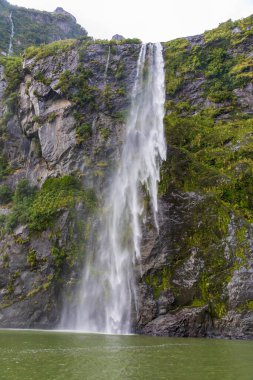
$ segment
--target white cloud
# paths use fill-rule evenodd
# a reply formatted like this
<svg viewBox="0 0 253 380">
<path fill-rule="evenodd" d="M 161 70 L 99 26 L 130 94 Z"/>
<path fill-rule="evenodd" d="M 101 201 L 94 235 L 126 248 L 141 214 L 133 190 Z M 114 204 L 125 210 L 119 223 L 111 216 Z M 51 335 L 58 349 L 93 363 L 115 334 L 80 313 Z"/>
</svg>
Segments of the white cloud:
<svg viewBox="0 0 253 380">
<path fill-rule="evenodd" d="M 216 27 L 220 23 L 232 18 L 233 20 L 248 16 L 253 13 L 253 0 L 151 0 L 130 0 L 126 1 L 112 0 L 93 0 L 89 1 L 77 0 L 45 0 L 41 1 L 29 0 L 9 0 L 13 4 L 44 10 L 52 11 L 58 6 L 62 7 L 73 14 L 81 25 L 85 27 L 90 34 L 96 38 L 111 38 L 112 35 L 117 33 L 129 37 L 138 37 L 145 41 L 166 41 L 174 38 L 202 33 L 206 30 Z"/>
</svg>

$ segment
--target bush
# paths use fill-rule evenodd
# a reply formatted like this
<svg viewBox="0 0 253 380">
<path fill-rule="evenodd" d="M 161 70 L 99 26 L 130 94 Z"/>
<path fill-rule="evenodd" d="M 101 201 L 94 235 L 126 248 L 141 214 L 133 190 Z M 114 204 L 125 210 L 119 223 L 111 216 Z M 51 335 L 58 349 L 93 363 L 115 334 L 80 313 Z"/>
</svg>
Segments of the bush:
<svg viewBox="0 0 253 380">
<path fill-rule="evenodd" d="M 82 124 L 76 128 L 76 136 L 77 140 L 79 143 L 84 141 L 90 137 L 92 133 L 92 129 L 90 125 L 86 124 Z"/>
<path fill-rule="evenodd" d="M 29 226 L 32 230 L 41 231 L 52 225 L 55 219 L 62 210 L 71 208 L 78 200 L 83 201 L 87 207 L 93 207 L 94 202 L 88 191 L 83 190 L 80 182 L 72 176 L 65 176 L 61 178 L 51 178 L 46 180 L 41 189 L 37 194 L 30 208 L 30 213 Z"/>
<path fill-rule="evenodd" d="M 17 185 L 14 195 L 14 201 L 16 204 L 24 201 L 25 199 L 33 197 L 35 192 L 35 188 L 34 187 L 30 185 L 29 181 L 26 179 L 21 179 Z"/>
<path fill-rule="evenodd" d="M 7 230 L 11 230 L 19 224 L 25 224 L 29 222 L 30 214 L 30 208 L 35 196 L 36 191 L 34 187 L 30 185 L 29 181 L 23 178 L 17 185 L 13 198 L 13 206 L 12 213 L 7 217 L 6 226 Z"/>
<path fill-rule="evenodd" d="M 47 179 L 40 190 L 30 185 L 28 180 L 24 179 L 18 183 L 13 197 L 13 204 L 12 213 L 6 216 L 2 222 L 7 230 L 11 231 L 19 224 L 28 224 L 31 230 L 36 231 L 42 231 L 53 225 L 54 221 L 63 210 L 70 209 L 79 201 L 84 203 L 88 210 L 94 210 L 96 203 L 93 192 L 88 190 L 84 190 L 80 181 L 72 176 L 65 176 L 60 178 L 53 178 Z"/>
<path fill-rule="evenodd" d="M 10 202 L 12 198 L 12 193 L 11 189 L 7 186 L 6 185 L 2 185 L 1 187 L 0 185 L 0 204 L 6 204 Z"/>
<path fill-rule="evenodd" d="M 6 159 L 6 158 L 1 155 L 0 156 L 0 179 L 4 178 L 5 176 L 9 174 L 10 170 L 9 165 L 8 167 L 8 163 Z"/>
</svg>

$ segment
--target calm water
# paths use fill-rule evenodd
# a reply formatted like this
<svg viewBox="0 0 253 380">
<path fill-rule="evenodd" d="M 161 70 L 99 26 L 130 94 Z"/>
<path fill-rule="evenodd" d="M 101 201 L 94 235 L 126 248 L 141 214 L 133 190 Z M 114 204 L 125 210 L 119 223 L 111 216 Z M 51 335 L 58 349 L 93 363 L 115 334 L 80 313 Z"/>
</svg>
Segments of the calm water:
<svg viewBox="0 0 253 380">
<path fill-rule="evenodd" d="M 91 380 L 95 379 L 118 380 L 130 379 L 139 380 L 157 380 L 161 379 L 186 380 L 253 380 L 253 342 L 243 341 L 235 341 L 192 339 L 177 339 L 136 336 L 113 336 L 70 333 L 31 331 L 12 331 L 0 330 L 0 380 L 14 380 L 18 379 L 27 380 Z"/>
</svg>

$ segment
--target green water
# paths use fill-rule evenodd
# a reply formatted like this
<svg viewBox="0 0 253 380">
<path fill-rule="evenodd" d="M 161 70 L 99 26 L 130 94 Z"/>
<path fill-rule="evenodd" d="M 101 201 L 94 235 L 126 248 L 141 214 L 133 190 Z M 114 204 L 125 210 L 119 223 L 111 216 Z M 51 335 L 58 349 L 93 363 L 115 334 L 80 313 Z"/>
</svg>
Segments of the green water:
<svg viewBox="0 0 253 380">
<path fill-rule="evenodd" d="M 91 380 L 95 379 L 118 380 L 130 379 L 139 380 L 157 380 L 161 379 L 184 380 L 253 380 L 253 341 L 238 341 L 191 339 L 178 339 L 137 336 L 113 336 L 71 333 L 32 331 L 14 331 L 0 330 L 0 379 L 7 380 L 75 380 Z"/>
</svg>

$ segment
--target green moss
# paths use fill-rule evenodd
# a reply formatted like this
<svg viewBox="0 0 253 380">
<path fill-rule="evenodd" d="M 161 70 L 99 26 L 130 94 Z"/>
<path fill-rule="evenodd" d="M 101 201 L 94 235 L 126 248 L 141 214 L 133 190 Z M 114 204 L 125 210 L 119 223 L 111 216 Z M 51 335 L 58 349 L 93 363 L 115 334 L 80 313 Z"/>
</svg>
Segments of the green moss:
<svg viewBox="0 0 253 380">
<path fill-rule="evenodd" d="M 116 81 L 117 80 L 119 81 L 125 78 L 125 68 L 123 62 L 120 62 L 117 68 L 117 70 L 115 74 Z"/>
<path fill-rule="evenodd" d="M 241 244 L 246 241 L 245 240 L 247 237 L 247 229 L 244 225 L 243 227 L 237 229 L 236 232 L 236 237 L 238 244 Z"/>
<path fill-rule="evenodd" d="M 7 286 L 7 295 L 10 296 L 14 291 L 14 287 L 13 280 L 11 279 Z"/>
<path fill-rule="evenodd" d="M 27 262 L 32 269 L 36 268 L 36 267 L 38 263 L 37 257 L 37 253 L 34 249 L 30 249 L 27 255 Z"/>
<path fill-rule="evenodd" d="M 247 303 L 247 309 L 249 310 L 253 310 L 253 300 L 249 301 Z"/>
<path fill-rule="evenodd" d="M 165 44 L 165 64 L 166 86 L 166 91 L 168 95 L 172 96 L 176 94 L 181 88 L 183 84 L 184 80 L 184 75 L 183 75 L 186 70 L 186 63 L 188 55 L 188 47 L 189 43 L 185 38 L 181 38 L 176 40 L 171 41 Z"/>
<path fill-rule="evenodd" d="M 158 299 L 161 293 L 169 289 L 170 287 L 170 269 L 167 267 L 165 267 L 158 271 L 154 274 L 146 275 L 144 279 L 144 282 L 148 285 L 152 287 L 153 293 L 155 299 Z"/>
<path fill-rule="evenodd" d="M 56 119 L 57 118 L 57 114 L 54 112 L 53 112 L 48 116 L 47 120 L 49 123 L 53 123 Z"/>
<path fill-rule="evenodd" d="M 202 299 L 194 299 L 191 304 L 190 307 L 202 307 L 206 305 L 206 302 Z"/>
<path fill-rule="evenodd" d="M 61 249 L 56 245 L 54 245 L 51 249 L 52 257 L 53 255 L 55 269 L 56 277 L 60 277 L 59 276 L 65 263 L 67 257 L 67 253 L 66 249 L 62 248 Z"/>
<path fill-rule="evenodd" d="M 252 312 L 253 310 L 253 300 L 249 300 L 245 302 L 236 308 L 237 311 L 241 313 L 242 312 Z"/>
<path fill-rule="evenodd" d="M 253 141 L 250 134 L 252 126 L 252 117 L 216 122 L 214 117 L 204 115 L 205 113 L 187 117 L 178 115 L 174 112 L 165 117 L 165 125 L 168 144 L 175 151 L 169 162 L 164 164 L 161 175 L 162 179 L 160 186 L 160 194 L 165 193 L 167 189 L 174 186 L 184 191 L 198 191 L 217 196 L 229 206 L 239 212 L 250 221 L 253 217 L 252 211 L 253 177 L 253 164 L 251 151 L 253 147 Z"/>
<path fill-rule="evenodd" d="M 103 139 L 106 140 L 109 138 L 110 134 L 110 129 L 106 127 L 104 127 L 100 129 L 99 132 Z"/>
<path fill-rule="evenodd" d="M 9 268 L 10 257 L 9 256 L 7 253 L 5 253 L 2 255 L 3 267 L 4 268 Z"/>
<path fill-rule="evenodd" d="M 15 243 L 17 244 L 24 245 L 30 242 L 30 238 L 29 237 L 25 238 L 21 238 L 23 237 L 20 235 L 16 238 L 15 239 Z"/>
<path fill-rule="evenodd" d="M 117 121 L 122 123 L 126 122 L 128 115 L 128 110 L 126 109 L 119 111 L 112 114 L 112 117 L 116 119 Z"/>
<path fill-rule="evenodd" d="M 83 263 L 87 247 L 87 243 L 90 237 L 90 230 L 92 226 L 92 217 L 86 213 L 86 217 L 85 220 L 81 219 L 79 214 L 75 209 L 71 209 L 68 216 L 68 231 L 67 242 L 62 246 L 61 240 L 62 238 L 60 229 L 53 232 L 51 238 L 52 242 L 51 251 L 53 259 L 54 267 L 54 278 L 61 282 L 62 280 L 62 272 L 67 273 L 74 265 L 77 271 L 83 267 Z"/>
<path fill-rule="evenodd" d="M 51 285 L 51 280 L 47 282 L 46 282 L 41 285 L 35 287 L 29 292 L 28 293 L 26 296 L 27 298 L 31 298 L 40 293 L 46 292 L 50 287 Z"/>
<path fill-rule="evenodd" d="M 76 134 L 77 142 L 80 143 L 84 142 L 85 141 L 91 137 L 92 133 L 92 127 L 88 124 L 80 124 L 76 129 Z"/>
</svg>

